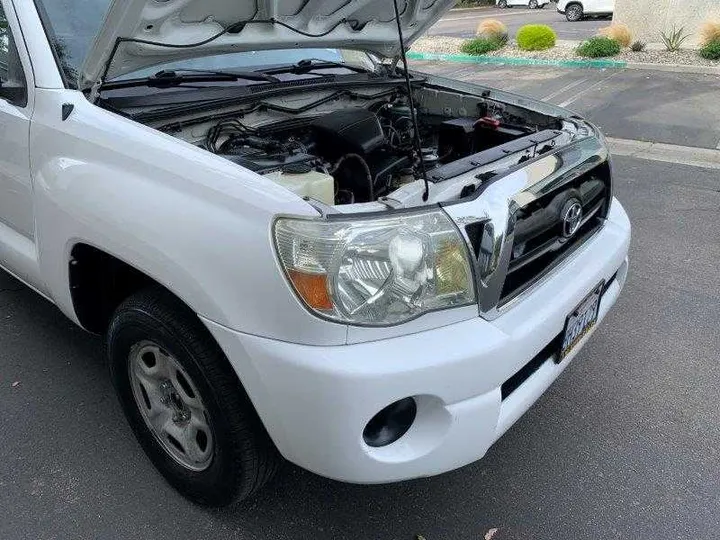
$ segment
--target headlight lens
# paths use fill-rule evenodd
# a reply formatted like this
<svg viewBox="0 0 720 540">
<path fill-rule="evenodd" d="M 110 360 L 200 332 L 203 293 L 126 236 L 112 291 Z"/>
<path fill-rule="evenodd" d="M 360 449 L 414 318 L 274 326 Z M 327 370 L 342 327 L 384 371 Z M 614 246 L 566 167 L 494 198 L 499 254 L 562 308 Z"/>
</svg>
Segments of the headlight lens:
<svg viewBox="0 0 720 540">
<path fill-rule="evenodd" d="M 350 217 L 346 220 L 310 220 L 280 218 L 275 222 L 274 235 L 279 259 L 288 279 L 303 302 L 314 311 L 328 318 L 344 323 L 383 326 L 404 322 L 429 311 L 476 303 L 475 288 L 466 244 L 450 219 L 440 209 L 422 213 L 367 219 Z"/>
</svg>

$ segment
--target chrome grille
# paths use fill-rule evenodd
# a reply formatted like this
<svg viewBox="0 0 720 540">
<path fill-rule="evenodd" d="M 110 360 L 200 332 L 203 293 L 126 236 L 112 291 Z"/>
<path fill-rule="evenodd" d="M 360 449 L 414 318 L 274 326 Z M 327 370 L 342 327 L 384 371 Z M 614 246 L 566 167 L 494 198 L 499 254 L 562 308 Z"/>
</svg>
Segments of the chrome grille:
<svg viewBox="0 0 720 540">
<path fill-rule="evenodd" d="M 474 271 L 478 293 L 478 303 L 481 316 L 489 320 L 499 317 L 512 299 L 516 298 L 568 257 L 602 226 L 612 198 L 611 169 L 606 145 L 596 137 L 585 137 L 556 149 L 489 178 L 478 176 L 482 182 L 473 195 L 456 203 L 443 205 L 443 209 L 455 222 L 464 236 L 475 262 Z M 569 209 L 567 202 L 575 198 L 581 205 L 584 216 L 570 234 L 563 234 L 561 214 Z"/>
<path fill-rule="evenodd" d="M 600 228 L 607 213 L 611 191 L 609 167 L 605 163 L 552 191 L 516 211 L 513 243 L 506 277 L 501 293 L 499 305 L 503 305 L 520 294 L 572 253 Z"/>
</svg>

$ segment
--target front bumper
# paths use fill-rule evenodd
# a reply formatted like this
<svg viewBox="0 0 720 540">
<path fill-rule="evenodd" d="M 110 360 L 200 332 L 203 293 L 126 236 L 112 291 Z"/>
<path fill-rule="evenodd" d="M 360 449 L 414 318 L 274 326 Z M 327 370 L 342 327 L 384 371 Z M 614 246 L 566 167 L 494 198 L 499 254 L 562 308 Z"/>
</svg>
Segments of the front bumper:
<svg viewBox="0 0 720 540">
<path fill-rule="evenodd" d="M 378 341 L 344 346 L 320 347 L 293 344 L 239 333 L 205 320 L 209 328 L 233 364 L 268 431 L 281 453 L 289 460 L 320 475 L 348 482 L 381 483 L 439 474 L 475 461 L 533 404 L 568 365 L 589 338 L 589 333 L 559 366 L 551 356 L 512 393 L 503 400 L 500 386 L 540 353 L 562 332 L 568 313 L 603 279 L 610 283 L 600 303 L 599 323 L 617 299 L 626 279 L 631 225 L 620 203 L 614 200 L 604 227 L 531 292 L 492 322 L 479 318 L 423 332 Z M 362 435 L 366 423 L 385 406 L 412 395 L 418 403 L 417 418 L 408 432 L 397 442 L 379 449 L 365 445 Z"/>
</svg>

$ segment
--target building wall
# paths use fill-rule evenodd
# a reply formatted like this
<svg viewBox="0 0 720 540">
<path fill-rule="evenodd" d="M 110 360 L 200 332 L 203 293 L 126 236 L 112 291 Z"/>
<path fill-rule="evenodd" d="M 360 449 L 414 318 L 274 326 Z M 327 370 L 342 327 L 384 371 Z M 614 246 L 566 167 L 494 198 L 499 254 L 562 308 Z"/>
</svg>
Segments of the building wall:
<svg viewBox="0 0 720 540">
<path fill-rule="evenodd" d="M 632 31 L 635 39 L 639 39 L 650 43 L 661 43 L 660 31 L 671 32 L 673 25 L 684 28 L 685 32 L 692 35 L 683 46 L 697 45 L 699 37 L 698 33 L 702 23 L 711 18 L 720 19 L 720 0 L 615 0 L 615 8 L 614 21 L 628 24 Z"/>
</svg>

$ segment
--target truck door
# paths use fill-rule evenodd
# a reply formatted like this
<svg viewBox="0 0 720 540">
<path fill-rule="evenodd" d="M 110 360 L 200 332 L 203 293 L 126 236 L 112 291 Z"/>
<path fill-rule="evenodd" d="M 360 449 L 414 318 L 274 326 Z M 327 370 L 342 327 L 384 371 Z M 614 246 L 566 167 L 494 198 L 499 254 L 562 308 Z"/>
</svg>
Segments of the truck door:
<svg viewBox="0 0 720 540">
<path fill-rule="evenodd" d="M 32 85 L 27 80 L 32 74 L 25 49 L 18 51 L 18 42 L 24 47 L 18 22 L 10 0 L 3 0 L 0 4 L 0 265 L 32 285 L 37 283 L 37 258 L 35 246 L 35 226 L 33 202 L 33 189 L 30 172 L 29 153 L 29 133 L 33 102 Z"/>
<path fill-rule="evenodd" d="M 32 199 L 32 188 L 29 163 L 29 135 L 30 113 L 27 79 L 17 49 L 13 31 L 6 16 L 5 10 L 0 4 L 0 221 L 18 233 L 30 239 L 34 239 L 34 221 Z"/>
</svg>

